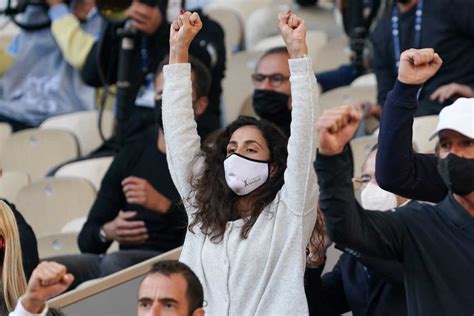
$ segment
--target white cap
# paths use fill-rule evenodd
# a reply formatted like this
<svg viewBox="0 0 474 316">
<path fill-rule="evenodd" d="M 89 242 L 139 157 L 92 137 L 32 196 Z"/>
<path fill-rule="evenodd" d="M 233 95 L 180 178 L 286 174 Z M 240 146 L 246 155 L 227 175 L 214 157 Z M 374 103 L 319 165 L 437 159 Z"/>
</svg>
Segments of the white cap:
<svg viewBox="0 0 474 316">
<path fill-rule="evenodd" d="M 437 136 L 440 131 L 447 129 L 455 131 L 467 137 L 474 139 L 474 98 L 458 98 L 452 105 L 444 107 L 441 111 L 439 115 L 439 119 L 438 124 L 435 130 L 430 138 L 430 140 Z"/>
</svg>

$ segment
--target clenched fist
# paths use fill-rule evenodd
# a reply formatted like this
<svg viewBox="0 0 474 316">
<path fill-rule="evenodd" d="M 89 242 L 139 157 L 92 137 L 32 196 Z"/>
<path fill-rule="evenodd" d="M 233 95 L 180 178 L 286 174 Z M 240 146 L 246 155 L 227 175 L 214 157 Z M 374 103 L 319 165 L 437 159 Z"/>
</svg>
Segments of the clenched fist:
<svg viewBox="0 0 474 316">
<path fill-rule="evenodd" d="M 169 40 L 170 44 L 170 64 L 177 63 L 184 63 L 188 62 L 188 53 L 189 47 L 192 41 L 201 29 L 202 27 L 202 23 L 198 13 L 185 12 L 181 12 L 179 16 L 172 22 L 170 29 L 170 36 Z"/>
<path fill-rule="evenodd" d="M 306 26 L 304 20 L 303 20 L 290 11 L 279 14 L 279 24 L 280 32 L 285 43 L 287 47 L 290 58 L 299 58 L 307 54 L 308 50 L 306 42 Z"/>
<path fill-rule="evenodd" d="M 403 52 L 400 57 L 400 63 L 398 75 L 398 80 L 403 83 L 408 84 L 419 85 L 423 84 L 436 74 L 436 73 L 440 68 L 442 64 L 442 60 L 438 54 L 431 48 L 424 49 L 410 49 Z"/>
<path fill-rule="evenodd" d="M 340 154 L 346 145 L 353 137 L 359 125 L 361 118 L 360 112 L 350 106 L 341 106 L 335 108 L 329 109 L 323 112 L 322 116 L 318 120 L 316 125 L 319 136 L 319 152 L 324 155 L 329 156 Z"/>
</svg>

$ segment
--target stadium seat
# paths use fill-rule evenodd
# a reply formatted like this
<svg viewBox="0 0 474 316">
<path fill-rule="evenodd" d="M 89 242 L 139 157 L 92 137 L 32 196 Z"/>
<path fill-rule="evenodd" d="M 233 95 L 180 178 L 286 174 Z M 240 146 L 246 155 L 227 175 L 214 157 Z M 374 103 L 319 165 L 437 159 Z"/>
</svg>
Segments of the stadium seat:
<svg viewBox="0 0 474 316">
<path fill-rule="evenodd" d="M 18 171 L 4 171 L 0 177 L 0 198 L 5 198 L 10 202 L 14 204 L 16 203 L 18 192 L 24 187 L 30 183 L 30 180 L 28 174 Z"/>
<path fill-rule="evenodd" d="M 47 119 L 39 127 L 43 129 L 56 129 L 68 131 L 75 135 L 78 141 L 81 155 L 86 155 L 92 152 L 93 150 L 98 148 L 103 142 L 98 129 L 98 111 L 84 111 L 80 112 L 77 112 L 55 116 Z M 105 138 L 107 139 L 112 136 L 114 124 L 114 114 L 110 111 L 104 111 L 102 119 L 102 130 Z"/>
<path fill-rule="evenodd" d="M 0 155 L 7 139 L 11 136 L 12 132 L 12 130 L 11 126 L 7 123 L 0 123 Z"/>
<path fill-rule="evenodd" d="M 414 117 L 413 128 L 413 142 L 416 150 L 420 153 L 434 153 L 437 144 L 436 140 L 429 140 L 438 123 L 438 115 L 432 115 L 428 116 Z"/>
<path fill-rule="evenodd" d="M 66 223 L 79 217 L 83 217 L 87 215 L 96 197 L 96 191 L 92 184 L 86 180 L 77 178 L 52 177 L 36 181 L 25 187 L 18 193 L 17 200 L 17 206 L 19 210 L 30 224 L 38 237 L 59 233 Z"/>
<path fill-rule="evenodd" d="M 253 98 L 252 94 L 245 99 L 243 105 L 242 103 L 241 109 L 239 115 L 243 115 L 247 116 L 258 117 L 253 108 L 253 106 L 252 102 L 253 102 L 252 98 Z"/>
<path fill-rule="evenodd" d="M 377 95 L 376 87 L 352 87 L 343 87 L 331 90 L 327 92 L 321 94 L 320 98 L 320 102 L 322 109 L 326 109 L 337 106 L 344 105 L 355 105 L 362 102 L 367 102 L 376 103 L 376 93 Z"/>
<path fill-rule="evenodd" d="M 364 163 L 367 156 L 370 152 L 371 148 L 377 143 L 377 137 L 370 135 L 356 138 L 350 141 L 350 145 L 352 152 L 353 156 L 354 176 L 356 178 L 361 176 L 363 163 Z"/>
<path fill-rule="evenodd" d="M 38 244 L 38 251 L 40 259 L 57 256 L 68 255 L 80 254 L 77 242 L 78 233 L 71 232 L 69 233 L 59 233 L 43 236 L 37 238 Z"/>
<path fill-rule="evenodd" d="M 102 157 L 98 158 L 95 158 L 77 161 L 66 164 L 60 167 L 55 173 L 55 177 L 76 177 L 85 179 L 91 182 L 94 186 L 97 191 L 99 191 L 102 179 L 113 161 L 113 157 Z"/>
<path fill-rule="evenodd" d="M 228 56 L 236 52 L 241 50 L 243 46 L 243 39 L 244 35 L 243 28 L 243 23 L 239 14 L 235 9 L 223 6 L 212 6 L 205 9 L 205 13 L 213 20 L 219 23 L 223 29 L 225 34 L 225 42 L 226 52 Z"/>
<path fill-rule="evenodd" d="M 351 87 L 376 87 L 377 85 L 376 77 L 374 73 L 368 73 L 357 78 L 351 83 Z"/>
<path fill-rule="evenodd" d="M 336 38 L 329 40 L 325 45 L 320 48 L 316 54 L 318 58 L 313 62 L 315 65 L 315 71 L 316 73 L 335 69 L 344 64 L 350 64 L 350 56 L 348 48 L 348 40 L 346 36 L 341 36 Z"/>
<path fill-rule="evenodd" d="M 5 143 L 3 151 L 0 157 L 0 165 L 4 171 L 21 171 L 27 173 L 32 181 L 44 177 L 50 169 L 64 162 L 78 157 L 78 144 L 76 138 L 70 132 L 59 130 L 50 130 L 33 128 L 17 132 L 11 135 Z"/>
<path fill-rule="evenodd" d="M 240 52 L 231 56 L 227 63 L 226 75 L 223 81 L 223 98 L 224 102 L 223 111 L 223 120 L 224 126 L 235 119 L 236 119 L 246 98 L 253 92 L 253 85 L 251 75 L 254 71 L 259 58 L 261 56 L 261 52 Z"/>
<path fill-rule="evenodd" d="M 318 51 L 327 43 L 328 39 L 327 34 L 321 31 L 312 30 L 314 31 L 308 31 L 307 34 L 308 52 L 312 59 L 314 65 L 316 64 Z M 249 48 L 249 50 L 258 51 L 264 52 L 272 48 L 282 46 L 286 46 L 281 35 L 275 35 L 261 40 L 253 47 Z"/>
</svg>

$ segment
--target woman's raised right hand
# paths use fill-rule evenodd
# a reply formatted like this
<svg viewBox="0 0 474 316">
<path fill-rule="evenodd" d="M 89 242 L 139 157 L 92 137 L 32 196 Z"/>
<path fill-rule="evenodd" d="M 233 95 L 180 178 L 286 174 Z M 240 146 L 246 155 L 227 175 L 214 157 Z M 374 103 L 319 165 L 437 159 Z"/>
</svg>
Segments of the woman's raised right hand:
<svg viewBox="0 0 474 316">
<path fill-rule="evenodd" d="M 181 12 L 179 16 L 172 22 L 170 30 L 170 64 L 175 63 L 184 63 L 188 62 L 188 53 L 189 47 L 192 41 L 201 29 L 203 25 L 199 16 L 195 11 L 194 13 L 188 12 Z"/>
</svg>

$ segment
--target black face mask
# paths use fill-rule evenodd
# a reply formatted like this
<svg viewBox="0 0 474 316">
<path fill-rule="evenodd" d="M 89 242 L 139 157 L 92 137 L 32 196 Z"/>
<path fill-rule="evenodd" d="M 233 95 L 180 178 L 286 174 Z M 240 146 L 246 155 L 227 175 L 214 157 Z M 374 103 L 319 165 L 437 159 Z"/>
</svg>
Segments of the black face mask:
<svg viewBox="0 0 474 316">
<path fill-rule="evenodd" d="M 155 102 L 155 124 L 160 128 L 163 130 L 163 126 L 162 111 L 162 99 L 156 99 Z"/>
<path fill-rule="evenodd" d="M 291 112 L 288 107 L 288 103 L 289 97 L 288 95 L 270 90 L 254 90 L 253 97 L 253 107 L 257 115 L 261 118 L 269 121 L 280 127 L 288 136 L 290 131 L 291 117 Z"/>
<path fill-rule="evenodd" d="M 438 171 L 447 187 L 451 192 L 459 195 L 464 196 L 474 191 L 474 159 L 463 158 L 458 156 L 454 154 L 450 154 L 444 159 L 440 159 L 438 162 Z"/>
</svg>

